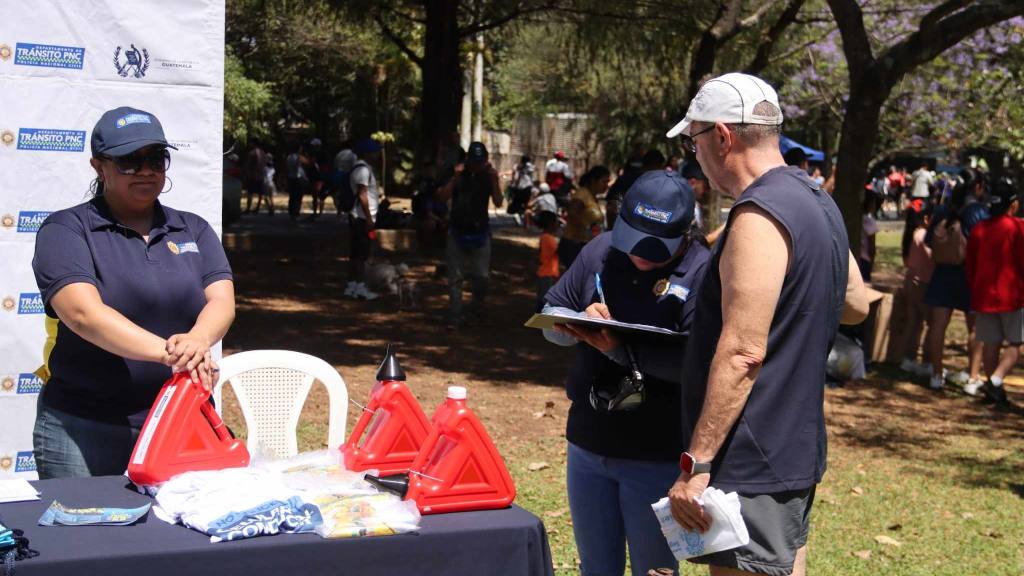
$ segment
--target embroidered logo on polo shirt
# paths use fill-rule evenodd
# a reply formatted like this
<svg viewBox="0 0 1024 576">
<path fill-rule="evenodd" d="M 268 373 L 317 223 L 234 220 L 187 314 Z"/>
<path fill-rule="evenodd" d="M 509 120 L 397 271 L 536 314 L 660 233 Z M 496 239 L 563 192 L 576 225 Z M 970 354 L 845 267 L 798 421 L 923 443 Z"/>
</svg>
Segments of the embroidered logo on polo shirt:
<svg viewBox="0 0 1024 576">
<path fill-rule="evenodd" d="M 168 240 L 167 243 L 168 248 L 173 254 L 178 255 L 191 252 L 192 253 L 199 253 L 197 242 L 184 242 L 178 243 Z"/>
<path fill-rule="evenodd" d="M 680 301 L 685 302 L 690 294 L 690 290 L 686 287 L 678 284 L 671 284 L 667 291 L 668 294 L 674 296 L 680 300 Z"/>
<path fill-rule="evenodd" d="M 6 472 L 10 470 L 14 463 L 13 457 L 9 455 L 0 456 L 0 471 Z"/>
<path fill-rule="evenodd" d="M 10 296 L 5 296 L 0 303 L 0 307 L 5 311 L 9 312 L 14 310 L 16 306 L 16 302 L 14 298 Z"/>
<path fill-rule="evenodd" d="M 670 222 L 670 221 L 674 212 L 660 209 L 645 203 L 638 203 L 634 209 L 636 215 L 649 220 L 665 224 Z"/>
<path fill-rule="evenodd" d="M 15 378 L 8 376 L 0 380 L 0 391 L 7 392 L 12 392 L 15 388 Z"/>
</svg>

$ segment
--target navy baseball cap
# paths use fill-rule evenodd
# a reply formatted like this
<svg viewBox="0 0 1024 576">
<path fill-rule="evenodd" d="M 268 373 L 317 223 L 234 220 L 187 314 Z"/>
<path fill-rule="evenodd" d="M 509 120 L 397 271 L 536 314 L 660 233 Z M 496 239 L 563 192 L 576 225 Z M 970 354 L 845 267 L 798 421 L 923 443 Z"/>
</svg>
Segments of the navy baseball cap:
<svg viewBox="0 0 1024 576">
<path fill-rule="evenodd" d="M 91 140 L 92 156 L 105 156 L 118 157 L 128 155 L 146 146 L 157 145 L 177 150 L 177 148 L 167 142 L 160 122 L 153 114 L 130 107 L 120 107 L 103 113 L 93 130 Z"/>
<path fill-rule="evenodd" d="M 652 262 L 667 262 L 675 255 L 692 223 L 694 215 L 694 194 L 687 181 L 676 174 L 661 170 L 646 172 L 631 186 L 624 197 L 622 207 L 612 231 L 612 246 L 627 254 L 636 256 Z"/>
<path fill-rule="evenodd" d="M 1007 211 L 1011 203 L 1019 198 L 1016 182 L 1010 178 L 1004 177 L 995 180 L 991 186 L 990 206 L 991 212 L 997 215 L 1001 215 Z"/>
</svg>

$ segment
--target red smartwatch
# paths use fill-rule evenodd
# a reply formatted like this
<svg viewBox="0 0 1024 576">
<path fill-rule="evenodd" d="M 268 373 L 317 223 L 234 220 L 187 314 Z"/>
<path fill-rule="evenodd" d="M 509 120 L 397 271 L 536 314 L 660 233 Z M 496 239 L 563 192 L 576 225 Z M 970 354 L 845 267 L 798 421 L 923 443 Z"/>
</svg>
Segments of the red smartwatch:
<svg viewBox="0 0 1024 576">
<path fill-rule="evenodd" d="M 692 476 L 698 474 L 711 473 L 711 462 L 697 462 L 695 458 L 688 452 L 683 452 L 679 461 L 679 466 L 681 470 Z"/>
</svg>

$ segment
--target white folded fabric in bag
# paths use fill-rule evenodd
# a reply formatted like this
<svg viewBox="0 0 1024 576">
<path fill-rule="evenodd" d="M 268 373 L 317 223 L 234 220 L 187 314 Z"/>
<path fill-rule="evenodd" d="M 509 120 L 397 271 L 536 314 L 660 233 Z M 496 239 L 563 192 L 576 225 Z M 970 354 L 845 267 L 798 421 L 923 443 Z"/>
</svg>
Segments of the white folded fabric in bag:
<svg viewBox="0 0 1024 576">
<path fill-rule="evenodd" d="M 713 487 L 708 487 L 699 499 L 705 511 L 711 518 L 709 530 L 704 534 L 686 530 L 679 525 L 672 516 L 668 497 L 663 498 L 652 505 L 663 533 L 670 548 L 677 560 L 682 561 L 686 559 L 740 547 L 749 543 L 749 535 L 741 514 L 741 507 L 738 495 L 734 492 L 727 494 Z"/>
</svg>

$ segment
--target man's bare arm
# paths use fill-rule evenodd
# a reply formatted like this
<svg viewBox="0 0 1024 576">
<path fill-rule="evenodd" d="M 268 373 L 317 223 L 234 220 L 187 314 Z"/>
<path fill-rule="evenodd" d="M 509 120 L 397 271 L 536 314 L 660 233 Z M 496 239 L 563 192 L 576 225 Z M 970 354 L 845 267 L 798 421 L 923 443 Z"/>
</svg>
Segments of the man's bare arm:
<svg viewBox="0 0 1024 576">
<path fill-rule="evenodd" d="M 869 304 L 866 289 L 853 253 L 849 252 L 849 265 L 847 288 L 841 319 L 841 323 L 847 325 L 855 325 L 861 323 L 867 318 L 869 311 Z"/>
</svg>

